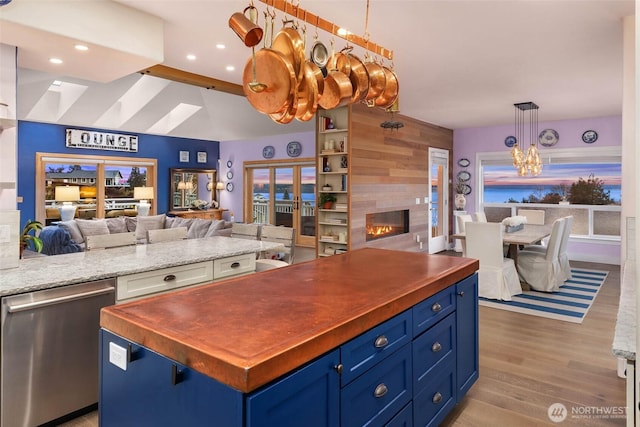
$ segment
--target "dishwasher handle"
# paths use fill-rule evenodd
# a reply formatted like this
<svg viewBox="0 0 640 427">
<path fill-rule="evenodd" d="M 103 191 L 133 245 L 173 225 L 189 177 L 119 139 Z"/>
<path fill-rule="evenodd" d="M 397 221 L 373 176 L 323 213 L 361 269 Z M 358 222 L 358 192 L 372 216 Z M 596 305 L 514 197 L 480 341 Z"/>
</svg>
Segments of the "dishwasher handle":
<svg viewBox="0 0 640 427">
<path fill-rule="evenodd" d="M 13 305 L 10 303 L 7 304 L 7 309 L 9 313 L 15 313 L 24 311 L 37 309 L 43 307 L 62 303 L 106 294 L 115 292 L 115 287 L 112 286 L 104 288 L 62 296 L 39 301 Z"/>
</svg>

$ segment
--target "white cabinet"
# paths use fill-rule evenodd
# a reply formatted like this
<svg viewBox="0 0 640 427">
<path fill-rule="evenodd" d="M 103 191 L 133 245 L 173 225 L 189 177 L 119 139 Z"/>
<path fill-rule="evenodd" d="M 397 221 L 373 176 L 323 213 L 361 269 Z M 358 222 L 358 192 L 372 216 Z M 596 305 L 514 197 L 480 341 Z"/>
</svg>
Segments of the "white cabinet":
<svg viewBox="0 0 640 427">
<path fill-rule="evenodd" d="M 317 116 L 317 156 L 318 160 L 317 175 L 317 182 L 319 198 L 317 213 L 318 226 L 317 239 L 318 256 L 327 256 L 347 251 L 349 243 L 349 113 L 349 106 L 332 110 L 320 110 Z M 322 203 L 329 195 L 332 200 L 330 204 Z"/>
</svg>

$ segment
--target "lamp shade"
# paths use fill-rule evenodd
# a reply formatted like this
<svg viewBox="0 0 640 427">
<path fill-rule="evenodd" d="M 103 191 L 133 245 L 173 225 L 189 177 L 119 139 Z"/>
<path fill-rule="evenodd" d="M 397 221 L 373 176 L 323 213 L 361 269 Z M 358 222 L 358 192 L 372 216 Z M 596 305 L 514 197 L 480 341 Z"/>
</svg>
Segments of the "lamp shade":
<svg viewBox="0 0 640 427">
<path fill-rule="evenodd" d="M 224 182 L 217 182 L 216 185 L 216 190 L 223 190 L 224 188 Z"/>
<path fill-rule="evenodd" d="M 143 200 L 153 199 L 154 197 L 154 188 L 152 187 L 134 187 L 134 199 Z"/>
<path fill-rule="evenodd" d="M 55 186 L 55 201 L 68 202 L 76 201 L 80 200 L 80 194 L 78 186 L 65 186 Z"/>
</svg>

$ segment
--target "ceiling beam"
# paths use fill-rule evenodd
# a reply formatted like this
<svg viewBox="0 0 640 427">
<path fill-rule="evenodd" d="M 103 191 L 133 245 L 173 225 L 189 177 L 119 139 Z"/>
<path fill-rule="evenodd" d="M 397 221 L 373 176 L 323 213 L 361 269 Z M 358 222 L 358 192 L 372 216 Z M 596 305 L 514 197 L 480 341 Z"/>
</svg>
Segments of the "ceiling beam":
<svg viewBox="0 0 640 427">
<path fill-rule="evenodd" d="M 141 74 L 149 75 L 196 86 L 228 93 L 241 96 L 245 96 L 242 86 L 240 85 L 209 77 L 173 68 L 159 64 L 140 71 Z"/>
</svg>

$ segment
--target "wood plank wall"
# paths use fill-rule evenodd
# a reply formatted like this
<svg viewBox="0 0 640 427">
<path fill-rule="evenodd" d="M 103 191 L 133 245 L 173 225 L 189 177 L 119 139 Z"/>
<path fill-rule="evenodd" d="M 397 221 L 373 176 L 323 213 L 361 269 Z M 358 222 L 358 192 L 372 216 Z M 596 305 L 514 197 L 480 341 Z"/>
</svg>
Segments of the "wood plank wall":
<svg viewBox="0 0 640 427">
<path fill-rule="evenodd" d="M 416 234 L 423 239 L 427 234 L 427 206 L 424 202 L 424 198 L 428 193 L 428 149 L 432 147 L 450 150 L 450 176 L 452 172 L 453 131 L 395 113 L 393 119 L 405 123 L 403 128 L 390 130 L 381 128 L 380 123 L 392 119 L 391 115 L 380 108 L 370 108 L 362 104 L 351 106 L 350 141 L 350 248 L 373 247 L 402 250 L 418 250 L 420 244 L 416 242 Z M 380 212 L 409 209 L 410 233 L 366 242 L 365 222 L 367 213 Z M 417 206 L 416 198 L 422 202 Z M 427 249 L 425 240 L 423 250 Z"/>
</svg>

